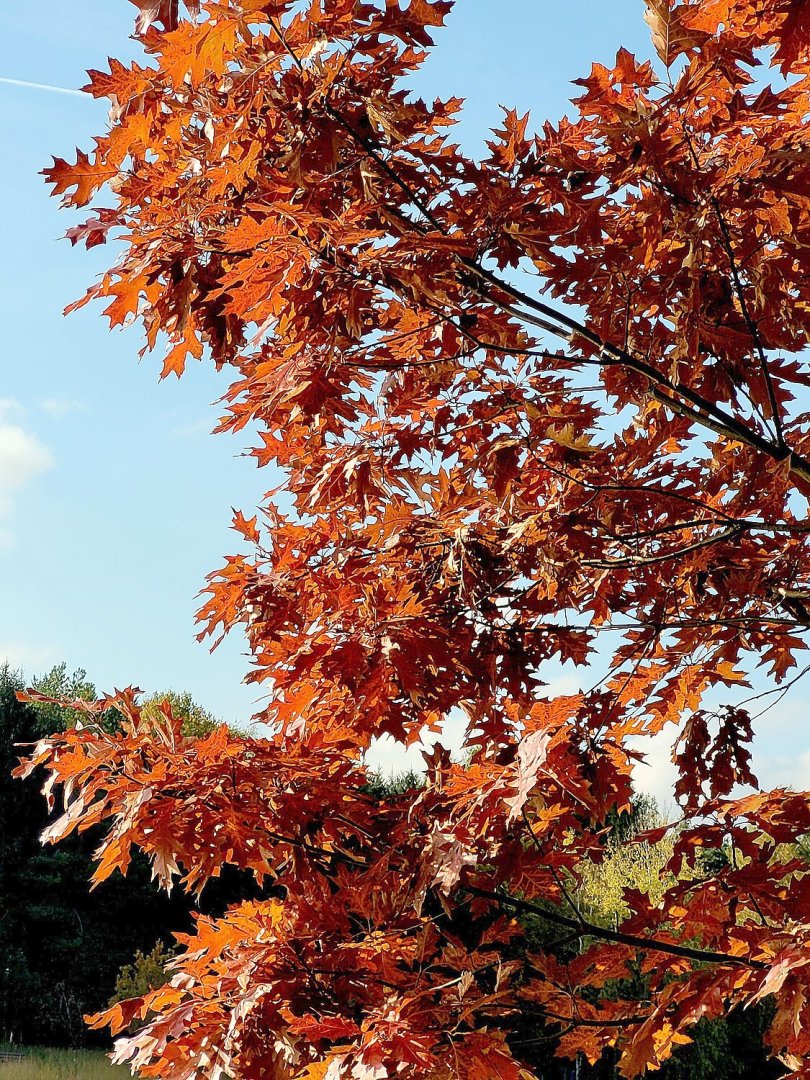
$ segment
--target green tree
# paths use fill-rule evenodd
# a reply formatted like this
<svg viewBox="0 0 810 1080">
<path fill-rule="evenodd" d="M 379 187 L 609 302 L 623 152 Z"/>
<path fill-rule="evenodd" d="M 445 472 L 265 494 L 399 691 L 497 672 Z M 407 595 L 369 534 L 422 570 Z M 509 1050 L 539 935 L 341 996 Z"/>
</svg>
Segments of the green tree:
<svg viewBox="0 0 810 1080">
<path fill-rule="evenodd" d="M 147 859 L 136 855 L 132 875 L 126 882 L 119 874 L 90 892 L 88 886 L 101 830 L 95 827 L 54 847 L 41 845 L 40 836 L 49 816 L 39 791 L 41 776 L 21 783 L 10 776 L 24 745 L 76 723 L 76 711 L 52 704 L 19 702 L 17 694 L 30 684 L 40 693 L 70 700 L 96 698 L 96 688 L 82 668 L 71 673 L 63 663 L 31 681 L 7 665 L 0 667 L 0 1039 L 60 1045 L 80 1045 L 92 1040 L 81 1017 L 105 1004 L 113 993 L 120 972 L 138 950 L 148 957 L 155 943 L 169 940 L 169 928 L 191 929 L 189 897 L 178 891 L 170 897 L 154 888 Z M 227 875 L 206 894 L 204 908 L 217 912 L 245 889 L 241 883 L 237 894 L 232 877 Z M 197 734 L 214 720 L 186 694 L 169 694 L 181 715 L 187 715 Z M 118 716 L 112 709 L 104 718 L 105 727 L 118 724 Z"/>
<path fill-rule="evenodd" d="M 671 879 L 664 869 L 672 855 L 675 837 L 671 831 L 655 843 L 636 840 L 641 833 L 664 826 L 664 818 L 655 800 L 649 796 L 641 795 L 634 800 L 631 811 L 612 816 L 609 822 L 611 829 L 604 857 L 601 861 L 587 861 L 582 868 L 580 888 L 578 892 L 578 904 L 588 919 L 609 927 L 617 927 L 631 913 L 624 890 L 632 889 L 648 896 L 655 904 L 659 901 Z"/>
<path fill-rule="evenodd" d="M 168 704 L 174 716 L 183 719 L 182 729 L 184 734 L 190 737 L 201 738 L 206 736 L 216 729 L 221 723 L 212 713 L 194 701 L 190 692 L 166 690 L 153 693 L 144 698 L 141 705 L 142 713 L 147 716 L 154 716 L 159 712 L 163 704 Z"/>
<path fill-rule="evenodd" d="M 137 950 L 132 962 L 123 966 L 116 979 L 114 992 L 109 1002 L 110 1005 L 130 999 L 140 997 L 165 984 L 170 979 L 165 966 L 171 958 L 172 954 L 163 941 L 158 941 L 149 952 Z M 138 1030 L 146 1021 L 133 1020 L 128 1027 L 130 1031 Z"/>
<path fill-rule="evenodd" d="M 96 686 L 87 677 L 86 670 L 79 668 L 69 674 L 66 663 L 62 662 L 43 675 L 37 677 L 32 680 L 33 689 L 46 696 L 63 700 L 77 700 L 92 701 L 97 698 Z M 79 712 L 61 704 L 40 702 L 33 706 L 37 719 L 37 727 L 45 735 L 75 726 L 80 716 Z"/>
</svg>

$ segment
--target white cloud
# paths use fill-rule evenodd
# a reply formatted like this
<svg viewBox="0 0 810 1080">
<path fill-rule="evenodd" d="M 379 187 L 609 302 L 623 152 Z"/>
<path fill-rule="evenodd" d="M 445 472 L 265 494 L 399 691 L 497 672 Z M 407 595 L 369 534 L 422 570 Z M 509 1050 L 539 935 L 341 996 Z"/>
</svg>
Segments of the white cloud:
<svg viewBox="0 0 810 1080">
<path fill-rule="evenodd" d="M 798 691 L 754 720 L 755 737 L 752 747 L 752 768 L 762 790 L 784 787 L 799 791 L 810 791 L 810 733 L 807 722 L 810 712 L 810 701 Z M 633 773 L 634 782 L 638 790 L 654 796 L 662 807 L 674 806 L 674 785 L 677 778 L 677 771 L 671 760 L 672 743 L 677 736 L 676 728 L 670 725 L 656 736 L 634 741 L 633 747 L 645 753 L 646 761 L 635 766 Z M 740 793 L 745 789 L 738 789 L 735 794 Z"/>
<path fill-rule="evenodd" d="M 798 791 L 810 791 L 810 750 L 792 756 L 776 757 L 771 757 L 763 761 L 758 778 L 764 788 L 788 787 Z"/>
<path fill-rule="evenodd" d="M 82 401 L 63 398 L 49 398 L 40 402 L 39 407 L 50 416 L 55 419 L 60 419 L 72 413 L 85 411 L 87 407 Z"/>
<path fill-rule="evenodd" d="M 807 721 L 810 716 L 810 701 L 806 696 L 807 686 L 802 681 L 786 697 L 756 719 L 754 725 L 756 733 L 753 754 L 753 768 L 762 788 L 789 787 L 798 790 L 810 790 L 810 734 Z"/>
<path fill-rule="evenodd" d="M 25 411 L 19 400 L 12 398 L 0 398 L 0 424 L 14 416 L 21 417 Z"/>
<path fill-rule="evenodd" d="M 677 734 L 675 727 L 670 725 L 655 736 L 635 739 L 632 744 L 633 749 L 644 753 L 645 760 L 636 764 L 633 769 L 633 782 L 639 792 L 653 796 L 664 813 L 674 805 L 674 788 L 677 777 L 677 770 L 671 759 L 673 741 Z"/>
<path fill-rule="evenodd" d="M 58 659 L 57 651 L 51 646 L 32 646 L 22 642 L 8 641 L 0 641 L 0 664 L 6 663 L 13 669 L 21 669 L 28 677 L 38 675 L 52 666 Z"/>
<path fill-rule="evenodd" d="M 424 735 L 421 742 L 406 748 L 402 743 L 395 741 L 389 734 L 375 739 L 366 754 L 365 761 L 368 767 L 386 776 L 393 776 L 410 771 L 425 772 L 424 750 L 429 750 L 437 743 L 441 743 L 457 759 L 462 758 L 464 753 L 463 745 L 466 728 L 466 719 L 460 712 L 442 722 L 442 732 L 431 732 Z"/>
<path fill-rule="evenodd" d="M 11 399 L 0 399 L 0 542 L 8 544 L 11 538 L 7 530 L 2 527 L 2 521 L 10 516 L 13 510 L 15 497 L 25 488 L 36 475 L 53 467 L 54 462 L 51 452 L 34 434 L 27 430 L 18 422 L 25 414 L 18 402 Z"/>
<path fill-rule="evenodd" d="M 34 476 L 52 467 L 53 459 L 49 450 L 38 438 L 18 425 L 0 422 L 0 506 L 27 485 Z"/>
<path fill-rule="evenodd" d="M 551 679 L 542 689 L 542 694 L 545 698 L 550 700 L 557 697 L 577 695 L 582 692 L 581 680 L 573 674 L 569 673 L 562 673 Z"/>
<path fill-rule="evenodd" d="M 430 732 L 423 735 L 421 742 L 407 748 L 388 735 L 374 739 L 365 757 L 366 765 L 386 776 L 394 776 L 408 771 L 425 772 L 424 752 L 439 743 L 450 752 L 454 760 L 462 760 L 465 755 L 466 717 L 458 710 L 442 723 L 440 732 Z M 551 698 L 564 695 L 572 695 L 580 692 L 579 682 L 574 676 L 564 673 L 553 679 L 543 688 L 544 696 Z"/>
<path fill-rule="evenodd" d="M 806 696 L 806 688 L 803 683 L 800 688 L 756 719 L 754 725 L 756 735 L 752 749 L 753 770 L 763 791 L 785 786 L 800 791 L 810 791 L 810 700 Z M 679 728 L 670 723 L 658 735 L 632 740 L 632 748 L 644 754 L 644 760 L 633 767 L 633 780 L 637 791 L 654 797 L 665 816 L 677 816 L 674 790 L 678 772 L 671 759 L 673 744 L 679 733 Z M 424 739 L 423 744 L 406 748 L 388 736 L 374 740 L 366 758 L 367 764 L 386 775 L 395 775 L 409 770 L 424 771 L 422 750 L 440 741 L 458 760 L 463 757 L 464 724 L 460 717 L 454 717 L 445 723 L 441 734 L 432 733 Z M 561 673 L 544 688 L 544 697 L 577 694 L 580 690 L 578 679 L 567 673 Z"/>
</svg>

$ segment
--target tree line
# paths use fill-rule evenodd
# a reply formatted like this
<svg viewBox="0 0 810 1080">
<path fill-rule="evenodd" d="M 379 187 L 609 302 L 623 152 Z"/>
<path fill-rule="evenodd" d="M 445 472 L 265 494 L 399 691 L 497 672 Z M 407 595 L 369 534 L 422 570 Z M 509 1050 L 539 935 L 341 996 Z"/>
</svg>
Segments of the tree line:
<svg viewBox="0 0 810 1080">
<path fill-rule="evenodd" d="M 136 853 L 128 883 L 118 874 L 91 891 L 89 881 L 102 826 L 75 835 L 58 846 L 43 845 L 39 838 L 50 817 L 36 782 L 13 780 L 11 773 L 25 745 L 72 725 L 76 715 L 68 708 L 45 703 L 28 703 L 17 700 L 17 693 L 30 684 L 42 694 L 68 699 L 97 697 L 95 687 L 82 670 L 70 673 L 62 663 L 40 678 L 29 679 L 7 665 L 0 667 L 0 1042 L 66 1046 L 107 1045 L 109 1040 L 89 1032 L 82 1016 L 108 1004 L 122 969 L 131 964 L 138 950 L 148 956 L 158 943 L 170 950 L 174 942 L 172 930 L 191 930 L 192 898 L 178 889 L 169 894 L 154 887 L 147 859 Z M 167 695 L 184 718 L 187 729 L 199 735 L 214 729 L 215 719 L 184 693 L 154 695 L 146 701 L 147 710 Z M 204 895 L 203 911 L 219 912 L 245 890 L 227 873 Z M 104 722 L 112 730 L 120 718 L 110 709 Z"/>
</svg>

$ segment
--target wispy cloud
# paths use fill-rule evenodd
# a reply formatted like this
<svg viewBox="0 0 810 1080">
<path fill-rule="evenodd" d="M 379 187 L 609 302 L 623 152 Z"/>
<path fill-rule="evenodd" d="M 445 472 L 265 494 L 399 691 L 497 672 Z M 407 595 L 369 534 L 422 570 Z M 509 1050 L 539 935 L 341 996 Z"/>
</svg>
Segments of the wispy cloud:
<svg viewBox="0 0 810 1080">
<path fill-rule="evenodd" d="M 18 79 L 4 76 L 0 76 L 0 83 L 21 88 L 31 89 L 65 95 L 87 98 L 88 95 L 78 90 L 48 84 Z"/>
<path fill-rule="evenodd" d="M 50 398 L 40 402 L 39 407 L 50 416 L 55 419 L 60 419 L 72 413 L 85 411 L 87 407 L 83 402 L 76 400 L 61 398 Z"/>
<path fill-rule="evenodd" d="M 53 467 L 54 461 L 50 450 L 34 434 L 23 427 L 20 421 L 24 415 L 23 407 L 14 399 L 0 399 L 0 545 L 7 546 L 11 541 L 11 536 L 3 526 L 4 519 L 9 517 L 13 511 L 15 498 L 36 475 Z"/>
<path fill-rule="evenodd" d="M 7 663 L 12 669 L 21 670 L 29 677 L 38 675 L 45 671 L 59 659 L 58 651 L 49 645 L 43 646 L 32 646 L 24 642 L 12 641 L 0 641 L 0 664 Z"/>
<path fill-rule="evenodd" d="M 0 423 L 4 422 L 13 416 L 21 417 L 25 412 L 24 408 L 18 400 L 14 398 L 0 398 Z"/>
<path fill-rule="evenodd" d="M 645 756 L 644 761 L 637 763 L 633 769 L 633 780 L 636 788 L 641 792 L 653 797 L 664 812 L 674 804 L 674 789 L 678 774 L 677 769 L 671 759 L 673 740 L 677 734 L 675 727 L 669 727 L 654 736 L 634 739 L 632 745 L 633 749 L 642 752 Z"/>
</svg>

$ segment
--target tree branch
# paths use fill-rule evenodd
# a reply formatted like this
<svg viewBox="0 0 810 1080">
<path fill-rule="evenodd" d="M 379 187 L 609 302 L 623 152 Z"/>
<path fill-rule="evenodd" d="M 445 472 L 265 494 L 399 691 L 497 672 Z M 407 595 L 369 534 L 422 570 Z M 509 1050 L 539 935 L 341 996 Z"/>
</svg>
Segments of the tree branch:
<svg viewBox="0 0 810 1080">
<path fill-rule="evenodd" d="M 462 889 L 470 894 L 525 913 L 538 916 L 558 925 L 565 926 L 596 938 L 630 946 L 641 951 L 654 951 L 702 962 L 745 967 L 754 970 L 768 971 L 770 966 L 766 963 L 722 952 L 701 949 L 670 942 L 646 938 L 607 929 L 584 919 L 580 921 L 546 909 L 535 903 L 503 893 L 498 893 L 471 885 L 462 885 Z"/>
</svg>

